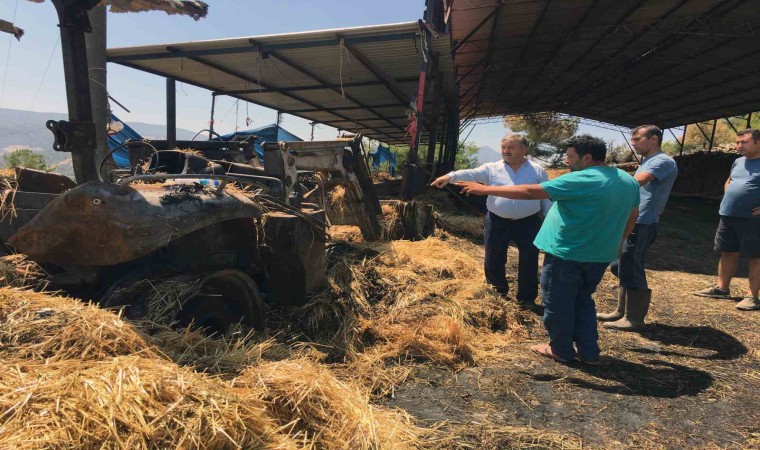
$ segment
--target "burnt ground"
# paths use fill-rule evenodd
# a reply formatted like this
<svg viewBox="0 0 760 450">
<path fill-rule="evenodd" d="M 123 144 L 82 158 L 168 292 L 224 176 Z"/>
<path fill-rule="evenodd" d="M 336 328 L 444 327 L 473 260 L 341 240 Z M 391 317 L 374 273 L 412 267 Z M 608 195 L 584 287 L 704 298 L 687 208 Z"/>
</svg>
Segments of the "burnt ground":
<svg viewBox="0 0 760 450">
<path fill-rule="evenodd" d="M 672 198 L 662 219 L 659 237 L 649 254 L 649 282 L 654 294 L 646 330 L 640 333 L 613 332 L 599 327 L 604 363 L 597 368 L 576 363 L 564 365 L 534 355 L 526 348 L 533 343 L 545 342 L 548 338 L 537 320 L 529 338 L 503 351 L 500 356 L 456 373 L 446 369 L 420 368 L 418 374 L 395 390 L 395 396 L 383 403 L 405 409 L 426 425 L 437 424 L 450 438 L 433 446 L 449 448 L 760 448 L 760 312 L 739 312 L 732 301 L 701 298 L 690 293 L 713 282 L 718 257 L 710 250 L 717 219 L 717 201 Z M 599 310 L 614 308 L 616 280 L 608 273 L 595 296 Z M 738 296 L 746 292 L 747 278 L 737 278 L 731 288 Z M 515 273 L 516 255 L 510 250 L 510 272 Z"/>
</svg>

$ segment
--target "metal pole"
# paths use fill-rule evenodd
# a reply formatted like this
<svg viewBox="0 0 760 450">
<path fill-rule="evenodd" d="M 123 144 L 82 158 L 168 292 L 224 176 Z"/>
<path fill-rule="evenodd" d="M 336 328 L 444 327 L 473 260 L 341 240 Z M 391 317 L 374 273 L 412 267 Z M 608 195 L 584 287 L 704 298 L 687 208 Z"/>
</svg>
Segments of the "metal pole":
<svg viewBox="0 0 760 450">
<path fill-rule="evenodd" d="M 714 122 L 712 131 L 709 143 L 708 152 L 709 154 L 711 151 L 713 146 L 714 140 L 714 138 L 716 131 L 718 119 L 715 119 Z"/>
<path fill-rule="evenodd" d="M 751 112 L 749 112 L 747 118 L 746 127 L 747 129 L 751 128 L 751 118 L 753 113 Z"/>
<path fill-rule="evenodd" d="M 167 137 L 167 143 L 170 148 L 174 148 L 176 144 L 176 81 L 172 78 L 166 78 L 166 103 Z"/>
<path fill-rule="evenodd" d="M 686 134 L 687 132 L 688 124 L 684 125 L 684 128 L 680 144 L 679 156 L 682 156 L 684 148 Z"/>
<path fill-rule="evenodd" d="M 724 118 L 724 119 L 726 122 L 732 129 L 735 133 L 738 133 L 738 130 L 736 128 L 729 119 L 730 118 Z"/>
<path fill-rule="evenodd" d="M 107 24 L 105 4 L 90 9 L 88 15 L 92 28 L 91 33 L 85 33 L 85 42 L 87 50 L 88 68 L 91 97 L 92 116 L 95 127 L 95 146 L 92 150 L 96 161 L 102 160 L 108 153 L 107 125 L 111 120 L 108 104 L 106 54 Z M 104 164 L 106 173 L 115 168 L 111 158 Z"/>
<path fill-rule="evenodd" d="M 72 4 L 63 0 L 52 0 L 58 14 L 61 37 L 61 46 L 65 78 L 69 121 L 76 134 L 76 148 L 71 148 L 73 166 L 76 180 L 80 183 L 98 179 L 95 157 L 96 133 L 93 117 L 85 37 L 85 33 L 92 30 L 86 12 L 96 4 L 87 4 L 76 3 Z"/>
<path fill-rule="evenodd" d="M 310 122 L 311 128 L 310 141 L 314 142 L 314 131 L 316 123 L 317 122 Z"/>
<path fill-rule="evenodd" d="M 212 92 L 211 114 L 210 116 L 209 127 L 209 139 L 212 139 L 213 135 L 214 125 L 215 104 L 216 94 Z"/>
</svg>

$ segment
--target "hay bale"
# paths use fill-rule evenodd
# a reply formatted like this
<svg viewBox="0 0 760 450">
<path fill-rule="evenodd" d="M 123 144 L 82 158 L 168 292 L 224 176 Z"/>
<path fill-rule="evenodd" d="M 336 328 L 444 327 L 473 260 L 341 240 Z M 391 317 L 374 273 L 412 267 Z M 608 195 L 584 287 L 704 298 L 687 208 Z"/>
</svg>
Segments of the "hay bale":
<svg viewBox="0 0 760 450">
<path fill-rule="evenodd" d="M 4 412 L 3 425 L 0 429 L 0 447 L 17 449 L 62 448 L 96 449 L 105 448 L 143 449 L 164 448 L 207 448 L 211 449 L 246 448 L 296 448 L 296 444 L 278 433 L 278 427 L 267 415 L 267 407 L 261 399 L 261 391 L 232 389 L 222 381 L 161 360 L 130 356 L 97 361 L 63 361 L 47 364 L 25 362 L 0 365 L 0 411 Z"/>
<path fill-rule="evenodd" d="M 247 370 L 234 381 L 233 385 L 249 390 L 263 390 L 269 413 L 297 440 L 318 448 L 363 449 L 377 448 L 398 449 L 412 448 L 418 445 L 423 430 L 413 425 L 409 415 L 397 410 L 390 410 L 369 404 L 369 393 L 351 383 L 339 380 L 325 367 L 305 358 L 269 363 Z"/>
<path fill-rule="evenodd" d="M 42 360 L 50 362 L 72 359 L 83 360 L 94 360 L 138 353 L 148 356 L 156 356 L 146 339 L 145 335 L 126 322 L 117 314 L 73 299 L 33 292 L 7 288 L 0 288 L 0 357 L 7 359 L 19 359 Z"/>
</svg>

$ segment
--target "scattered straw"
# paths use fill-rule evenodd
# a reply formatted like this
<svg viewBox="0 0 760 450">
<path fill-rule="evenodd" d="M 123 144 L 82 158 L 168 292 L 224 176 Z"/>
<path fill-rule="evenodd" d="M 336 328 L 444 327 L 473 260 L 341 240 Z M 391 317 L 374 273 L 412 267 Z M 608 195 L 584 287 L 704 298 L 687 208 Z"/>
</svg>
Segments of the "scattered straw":
<svg viewBox="0 0 760 450">
<path fill-rule="evenodd" d="M 22 288 L 29 288 L 40 291 L 45 290 L 51 281 L 49 275 L 36 263 L 28 259 L 27 255 L 19 254 L 6 255 L 0 258 L 0 285 Z"/>
<path fill-rule="evenodd" d="M 296 444 L 278 433 L 278 426 L 266 415 L 266 405 L 261 399 L 260 390 L 232 391 L 223 382 L 161 360 L 129 356 L 90 362 L 64 361 L 48 364 L 17 363 L 0 365 L 0 409 L 3 413 L 0 431 L 0 448 L 28 449 L 51 448 L 111 448 L 134 449 L 175 448 L 296 448 Z"/>
<path fill-rule="evenodd" d="M 246 371 L 235 381 L 234 385 L 244 387 L 248 390 L 262 389 L 271 415 L 292 434 L 293 438 L 310 443 L 318 448 L 363 449 L 378 448 L 403 449 L 416 447 L 423 431 L 412 424 L 411 419 L 406 413 L 370 405 L 368 393 L 353 384 L 339 380 L 325 367 L 307 359 L 301 359 L 269 363 Z"/>
<path fill-rule="evenodd" d="M 87 360 L 101 359 L 137 353 L 153 355 L 142 333 L 113 313 L 92 305 L 67 298 L 7 288 L 0 288 L 0 357 L 10 359 L 19 359 L 42 360 L 50 362 L 70 359 Z"/>
</svg>

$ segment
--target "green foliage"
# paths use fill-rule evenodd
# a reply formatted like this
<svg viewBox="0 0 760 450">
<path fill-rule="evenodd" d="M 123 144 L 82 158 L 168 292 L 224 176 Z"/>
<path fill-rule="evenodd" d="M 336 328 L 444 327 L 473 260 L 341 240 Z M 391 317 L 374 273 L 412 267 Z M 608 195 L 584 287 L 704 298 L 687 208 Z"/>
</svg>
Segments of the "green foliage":
<svg viewBox="0 0 760 450">
<path fill-rule="evenodd" d="M 683 153 L 691 153 L 697 151 L 707 150 L 709 146 L 709 138 L 712 134 L 714 121 L 707 121 L 696 124 L 689 124 L 687 129 L 685 143 L 683 147 Z M 736 140 L 736 133 L 733 128 L 740 130 L 747 128 L 746 118 L 738 117 L 734 117 L 729 119 L 734 128 L 731 127 L 725 119 L 719 119 L 715 128 L 715 135 L 713 141 L 713 147 L 730 144 L 734 144 Z M 680 143 L 681 136 L 678 136 L 679 142 L 665 142 L 662 147 L 665 152 L 672 155 L 676 155 L 680 153 Z M 756 129 L 760 128 L 760 112 L 755 112 L 752 116 L 750 127 Z"/>
<path fill-rule="evenodd" d="M 477 145 L 471 142 L 466 142 L 459 145 L 459 149 L 456 155 L 455 164 L 455 170 L 470 169 L 478 166 L 478 161 L 477 154 L 479 149 Z"/>
<path fill-rule="evenodd" d="M 617 164 L 629 162 L 633 162 L 633 155 L 632 151 L 628 145 L 624 143 L 623 144 L 613 145 L 609 141 L 607 145 L 608 149 L 606 161 L 612 164 Z"/>
<path fill-rule="evenodd" d="M 525 132 L 530 142 L 530 154 L 548 162 L 553 166 L 561 165 L 564 151 L 561 147 L 561 143 L 574 135 L 577 131 L 580 119 L 564 117 L 557 113 L 536 113 L 530 114 L 505 116 L 504 123 L 511 130 L 515 132 Z"/>
<path fill-rule="evenodd" d="M 8 168 L 13 168 L 22 167 L 39 170 L 47 170 L 47 167 L 44 156 L 29 149 L 18 149 L 3 156 L 4 159 Z"/>
</svg>

